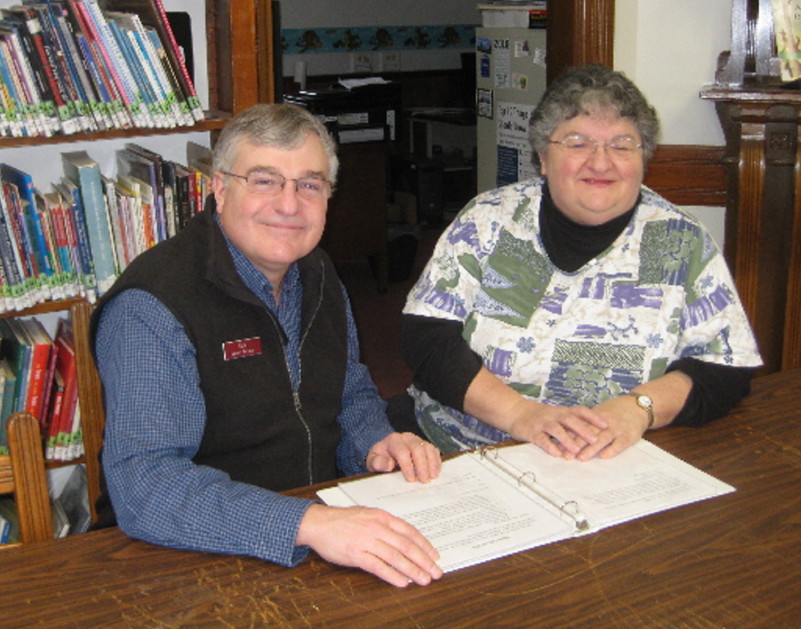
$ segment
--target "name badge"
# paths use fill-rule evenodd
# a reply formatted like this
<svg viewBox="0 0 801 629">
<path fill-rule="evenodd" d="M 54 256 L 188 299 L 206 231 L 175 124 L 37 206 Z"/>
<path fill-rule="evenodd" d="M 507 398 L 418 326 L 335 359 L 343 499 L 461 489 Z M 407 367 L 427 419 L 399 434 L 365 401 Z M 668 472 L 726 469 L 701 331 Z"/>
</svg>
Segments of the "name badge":
<svg viewBox="0 0 801 629">
<path fill-rule="evenodd" d="M 231 341 L 223 343 L 223 352 L 224 360 L 227 361 L 252 356 L 261 355 L 262 351 L 261 340 L 259 336 L 251 338 Z"/>
</svg>

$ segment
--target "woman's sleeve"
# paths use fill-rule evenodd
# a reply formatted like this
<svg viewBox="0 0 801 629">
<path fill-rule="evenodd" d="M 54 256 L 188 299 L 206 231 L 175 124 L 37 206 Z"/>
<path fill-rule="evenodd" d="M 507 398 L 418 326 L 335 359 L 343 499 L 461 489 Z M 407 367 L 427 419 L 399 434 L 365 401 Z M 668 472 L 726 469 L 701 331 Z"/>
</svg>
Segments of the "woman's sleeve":
<svg viewBox="0 0 801 629">
<path fill-rule="evenodd" d="M 408 314 L 404 314 L 402 323 L 401 340 L 403 354 L 412 371 L 415 385 L 440 402 L 462 412 L 466 391 L 483 364 L 481 359 L 469 346 L 462 336 L 463 323 L 459 321 Z"/>
<path fill-rule="evenodd" d="M 746 367 L 733 367 L 699 360 L 692 358 L 686 358 L 673 362 L 666 371 L 681 371 L 691 378 L 693 386 L 684 406 L 672 423 L 674 425 L 699 426 L 723 416 L 750 392 L 750 383 L 756 368 Z"/>
</svg>

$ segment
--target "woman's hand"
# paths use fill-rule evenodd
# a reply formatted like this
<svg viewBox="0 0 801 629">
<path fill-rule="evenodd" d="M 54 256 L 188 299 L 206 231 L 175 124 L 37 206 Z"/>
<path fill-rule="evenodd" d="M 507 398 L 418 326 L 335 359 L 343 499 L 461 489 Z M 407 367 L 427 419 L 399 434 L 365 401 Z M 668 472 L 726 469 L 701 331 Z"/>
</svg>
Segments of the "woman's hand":
<svg viewBox="0 0 801 629">
<path fill-rule="evenodd" d="M 594 410 L 581 406 L 568 407 L 548 405 L 522 399 L 518 416 L 511 424 L 507 432 L 516 440 L 534 443 L 553 456 L 572 459 L 596 444 L 599 435 L 609 427 L 605 418 Z"/>
<path fill-rule="evenodd" d="M 438 476 L 441 469 L 441 454 L 435 446 L 412 433 L 392 433 L 382 440 L 373 445 L 366 458 L 366 466 L 370 472 L 390 472 L 398 467 L 406 480 L 410 482 L 416 481 L 426 483 Z"/>
</svg>

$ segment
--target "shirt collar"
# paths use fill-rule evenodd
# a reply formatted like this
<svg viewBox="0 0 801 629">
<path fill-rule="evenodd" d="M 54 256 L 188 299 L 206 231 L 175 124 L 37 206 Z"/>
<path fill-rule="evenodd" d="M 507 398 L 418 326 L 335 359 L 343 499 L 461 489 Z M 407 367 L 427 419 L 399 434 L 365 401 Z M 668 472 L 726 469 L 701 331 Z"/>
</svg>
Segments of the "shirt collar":
<svg viewBox="0 0 801 629">
<path fill-rule="evenodd" d="M 237 273 L 248 288 L 263 301 L 275 309 L 272 286 L 268 279 L 252 263 L 231 241 L 222 227 L 218 214 L 214 212 L 214 220 L 220 229 L 232 258 Z M 289 267 L 283 278 L 281 289 L 282 295 L 286 296 L 296 291 L 300 281 L 300 276 L 297 262 L 293 262 Z"/>
</svg>

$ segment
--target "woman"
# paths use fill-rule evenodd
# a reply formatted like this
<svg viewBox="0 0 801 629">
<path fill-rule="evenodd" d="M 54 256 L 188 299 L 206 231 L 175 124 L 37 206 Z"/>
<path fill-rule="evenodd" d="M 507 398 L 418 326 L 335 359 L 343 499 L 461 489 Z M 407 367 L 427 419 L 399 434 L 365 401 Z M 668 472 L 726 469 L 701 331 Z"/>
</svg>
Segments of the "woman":
<svg viewBox="0 0 801 629">
<path fill-rule="evenodd" d="M 697 221 L 642 185 L 646 165 L 655 148 L 659 125 L 655 112 L 634 84 L 623 75 L 599 65 L 573 69 L 550 86 L 531 118 L 530 138 L 541 177 L 481 194 L 465 207 L 440 240 L 429 263 L 408 298 L 404 311 L 403 343 L 405 355 L 414 372 L 413 395 L 417 420 L 424 433 L 445 453 L 510 438 L 535 443 L 554 456 L 582 459 L 614 456 L 636 442 L 646 430 L 673 424 L 699 425 L 724 414 L 748 392 L 753 371 L 761 363 L 756 344 L 724 260 L 713 240 Z"/>
</svg>

